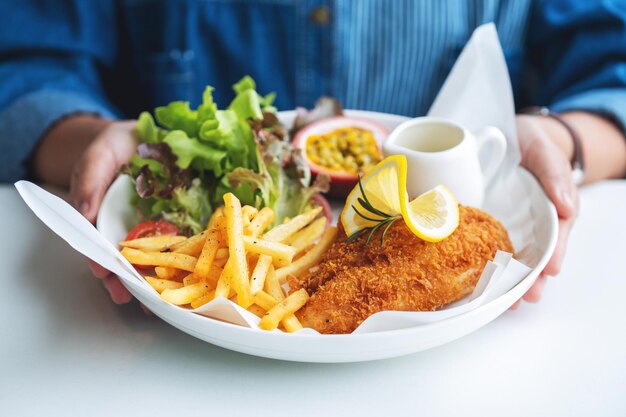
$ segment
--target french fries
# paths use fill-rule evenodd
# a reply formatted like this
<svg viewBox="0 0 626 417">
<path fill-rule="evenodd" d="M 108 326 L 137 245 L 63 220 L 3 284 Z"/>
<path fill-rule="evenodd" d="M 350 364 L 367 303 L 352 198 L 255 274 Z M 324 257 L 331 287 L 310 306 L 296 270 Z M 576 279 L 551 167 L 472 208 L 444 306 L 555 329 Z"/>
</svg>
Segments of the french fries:
<svg viewBox="0 0 626 417">
<path fill-rule="evenodd" d="M 325 230 L 327 221 L 325 217 L 320 217 L 304 228 L 293 235 L 285 242 L 296 249 L 296 255 L 301 253 L 313 245 L 321 236 Z"/>
<path fill-rule="evenodd" d="M 182 305 L 191 303 L 196 299 L 203 296 L 207 292 L 209 291 L 208 285 L 203 282 L 201 282 L 174 289 L 165 289 L 161 294 L 162 299 L 176 305 Z"/>
<path fill-rule="evenodd" d="M 309 251 L 289 265 L 276 270 L 276 276 L 280 283 L 285 283 L 288 275 L 293 275 L 297 276 L 303 273 L 318 263 L 322 256 L 328 249 L 332 243 L 337 233 L 337 229 L 333 227 L 326 229 L 319 242 Z"/>
<path fill-rule="evenodd" d="M 274 215 L 273 211 L 267 207 L 262 209 L 254 218 L 246 228 L 245 233 L 250 236 L 255 237 L 259 236 L 269 225 L 273 221 Z"/>
<path fill-rule="evenodd" d="M 265 283 L 266 277 L 272 264 L 272 257 L 268 255 L 260 255 L 258 259 L 252 274 L 251 279 L 250 287 L 250 291 L 253 296 L 257 293 L 263 288 Z"/>
<path fill-rule="evenodd" d="M 264 285 L 264 290 L 277 301 L 282 301 L 285 297 L 283 290 L 276 276 L 274 268 L 271 266 L 266 277 Z"/>
<path fill-rule="evenodd" d="M 264 234 L 264 239 L 271 242 L 282 242 L 307 225 L 323 210 L 320 206 L 295 217 L 286 223 L 276 227 Z"/>
<path fill-rule="evenodd" d="M 205 242 L 202 250 L 194 268 L 193 274 L 196 278 L 201 279 L 208 275 L 211 265 L 212 265 L 218 250 L 220 241 L 220 231 L 217 229 L 209 229 L 206 234 Z"/>
<path fill-rule="evenodd" d="M 231 193 L 224 194 L 224 206 L 216 209 L 210 219 L 206 230 L 189 238 L 165 236 L 142 238 L 120 243 L 122 253 L 130 262 L 143 268 L 154 267 L 154 273 L 144 278 L 158 292 L 163 300 L 182 307 L 196 309 L 220 296 L 233 301 L 261 318 L 259 326 L 269 331 L 278 328 L 291 332 L 302 329 L 302 325 L 294 314 L 308 301 L 308 293 L 303 288 L 290 294 L 283 287 L 289 275 L 300 275 L 319 262 L 323 254 L 331 244 L 336 234 L 336 228 L 326 228 L 326 218 L 319 216 L 321 208 L 312 209 L 266 231 L 274 219 L 274 212 L 267 207 L 260 210 L 250 206 L 242 206 L 239 200 Z"/>
<path fill-rule="evenodd" d="M 230 277 L 230 284 L 237 294 L 237 300 L 238 304 L 246 308 L 252 304 L 252 298 L 250 294 L 250 286 L 247 261 L 244 242 L 242 212 L 240 201 L 232 193 L 228 193 L 223 196 L 225 204 L 224 209 L 225 214 L 230 258 L 230 266 L 232 270 L 232 274 Z"/>
<path fill-rule="evenodd" d="M 121 253 L 130 263 L 138 265 L 159 266 L 170 267 L 192 272 L 194 269 L 198 258 L 192 256 L 173 252 L 146 252 L 139 250 L 126 247 L 121 250 Z"/>
<path fill-rule="evenodd" d="M 287 245 L 258 238 L 254 238 L 249 236 L 243 236 L 243 241 L 245 249 L 249 252 L 263 255 L 267 255 L 273 258 L 274 262 L 277 266 L 285 266 L 290 264 L 296 252 L 295 249 Z"/>
<path fill-rule="evenodd" d="M 146 281 L 158 292 L 161 293 L 167 289 L 175 289 L 183 287 L 183 283 L 175 281 L 147 276 L 145 276 Z"/>
<path fill-rule="evenodd" d="M 215 297 L 230 298 L 230 291 L 231 293 L 230 283 L 232 275 L 232 268 L 231 263 L 232 262 L 228 261 L 225 266 L 218 280 L 215 291 Z"/>
<path fill-rule="evenodd" d="M 170 246 L 168 249 L 169 251 L 189 255 L 194 256 L 198 256 L 202 249 L 206 238 L 206 230 L 196 235 L 190 237 L 185 240 Z"/>
<path fill-rule="evenodd" d="M 262 317 L 265 313 L 265 312 L 270 310 L 278 304 L 278 301 L 266 292 L 261 290 L 254 295 L 255 306 L 259 306 L 262 311 L 263 309 L 263 314 L 256 314 Z M 284 317 L 281 321 L 281 323 L 285 329 L 289 332 L 294 332 L 303 328 L 302 324 L 300 322 L 294 314 L 289 314 Z"/>
<path fill-rule="evenodd" d="M 211 301 L 215 298 L 215 290 L 212 290 L 207 292 L 203 295 L 190 302 L 190 306 L 195 309 L 200 307 L 205 304 Z"/>
<path fill-rule="evenodd" d="M 159 279 L 163 279 L 170 280 L 179 281 L 189 273 L 179 269 L 161 266 L 157 266 L 153 269 L 155 269 L 155 273 Z"/>
<path fill-rule="evenodd" d="M 207 226 L 207 230 L 209 229 L 216 228 L 218 223 L 223 216 L 223 207 L 218 207 L 213 213 L 210 218 Z"/>
<path fill-rule="evenodd" d="M 172 245 L 179 243 L 187 239 L 183 236 L 154 236 L 156 237 L 144 238 L 140 238 L 132 240 L 120 242 L 119 245 L 123 247 L 129 247 L 134 249 L 138 249 L 144 251 L 160 251 L 165 249 Z"/>
<path fill-rule="evenodd" d="M 249 226 L 251 221 L 256 215 L 259 211 L 257 209 L 251 206 L 246 206 L 242 207 L 242 220 L 244 228 Z"/>
<path fill-rule="evenodd" d="M 278 327 L 279 322 L 283 319 L 299 310 L 308 300 L 309 296 L 305 289 L 301 289 L 296 291 L 270 309 L 262 318 L 259 324 L 259 328 L 266 330 L 272 330 Z"/>
</svg>

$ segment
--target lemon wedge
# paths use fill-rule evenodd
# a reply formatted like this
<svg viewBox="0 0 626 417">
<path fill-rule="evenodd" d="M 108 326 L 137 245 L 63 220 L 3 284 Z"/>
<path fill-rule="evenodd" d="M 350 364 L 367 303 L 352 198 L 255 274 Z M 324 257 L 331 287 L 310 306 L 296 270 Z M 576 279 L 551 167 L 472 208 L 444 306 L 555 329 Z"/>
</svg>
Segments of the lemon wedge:
<svg viewBox="0 0 626 417">
<path fill-rule="evenodd" d="M 407 170 L 407 162 L 406 157 L 399 155 L 386 157 L 364 176 L 348 196 L 340 218 L 345 231 L 348 237 L 367 230 L 371 231 L 382 230 L 383 238 L 388 225 L 401 217 L 412 232 L 425 241 L 434 242 L 440 241 L 451 235 L 458 226 L 459 220 L 459 212 L 458 203 L 452 193 L 445 186 L 440 185 L 428 191 L 409 202 L 408 194 L 406 190 Z"/>
<path fill-rule="evenodd" d="M 401 212 L 408 227 L 419 237 L 424 240 L 431 242 L 436 242 L 444 239 L 454 232 L 458 226 L 459 222 L 459 209 L 457 200 L 451 192 L 443 185 L 438 185 L 437 187 L 419 196 L 409 203 L 407 212 Z"/>
</svg>

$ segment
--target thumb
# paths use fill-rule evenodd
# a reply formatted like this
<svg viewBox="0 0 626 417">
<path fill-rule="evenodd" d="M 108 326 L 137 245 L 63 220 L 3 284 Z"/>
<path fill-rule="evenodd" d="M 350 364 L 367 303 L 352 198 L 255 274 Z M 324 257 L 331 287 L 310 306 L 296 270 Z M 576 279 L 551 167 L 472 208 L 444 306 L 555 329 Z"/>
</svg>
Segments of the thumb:
<svg viewBox="0 0 626 417">
<path fill-rule="evenodd" d="M 76 209 L 91 222 L 95 222 L 101 202 L 108 187 L 114 179 L 118 168 L 111 152 L 105 148 L 94 144 L 86 151 L 79 162 L 75 167 L 73 171 L 70 188 L 70 200 Z"/>
<path fill-rule="evenodd" d="M 528 160 L 526 165 L 529 170 L 535 174 L 549 198 L 555 205 L 558 214 L 560 218 L 565 220 L 576 216 L 578 204 L 577 189 L 573 182 L 570 164 L 555 146 L 554 148 L 545 149 L 541 152 L 535 152 L 534 157 Z"/>
<path fill-rule="evenodd" d="M 560 170 L 555 168 L 554 172 L 550 172 L 539 178 L 541 183 L 549 198 L 555 205 L 559 217 L 563 219 L 569 219 L 576 216 L 577 210 L 577 193 L 568 166 L 565 171 Z"/>
<path fill-rule="evenodd" d="M 126 121 L 122 122 L 116 122 L 107 127 L 85 151 L 74 168 L 71 179 L 70 190 L 70 200 L 76 209 L 91 222 L 95 222 L 99 208 L 106 191 L 116 176 L 119 167 L 130 160 L 136 149 L 136 139 L 132 133 L 136 121 Z"/>
</svg>

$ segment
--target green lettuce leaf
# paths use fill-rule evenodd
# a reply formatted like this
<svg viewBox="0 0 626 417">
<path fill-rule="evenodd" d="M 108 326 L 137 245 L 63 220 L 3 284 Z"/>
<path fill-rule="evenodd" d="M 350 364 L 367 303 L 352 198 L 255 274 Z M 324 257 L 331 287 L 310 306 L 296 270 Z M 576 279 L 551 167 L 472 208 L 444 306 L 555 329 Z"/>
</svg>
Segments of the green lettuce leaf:
<svg viewBox="0 0 626 417">
<path fill-rule="evenodd" d="M 150 113 L 146 112 L 142 112 L 137 120 L 136 129 L 139 135 L 145 143 L 156 143 L 160 142 L 161 136 L 161 130 L 156 125 Z"/>
<path fill-rule="evenodd" d="M 208 190 L 203 187 L 200 179 L 197 178 L 192 181 L 192 185 L 187 188 L 176 188 L 170 201 L 168 210 L 161 210 L 162 218 L 175 224 L 184 231 L 188 232 L 188 234 L 195 234 L 204 230 L 212 212 Z"/>
<path fill-rule="evenodd" d="M 179 101 L 175 101 L 163 107 L 159 107 L 155 109 L 155 116 L 158 123 L 163 126 L 171 130 L 181 130 L 187 133 L 191 137 L 195 137 L 198 129 L 198 121 L 197 112 L 190 109 L 188 102 Z"/>
<path fill-rule="evenodd" d="M 204 90 L 201 104 L 193 110 L 188 102 L 176 101 L 155 109 L 154 116 L 147 112 L 140 113 L 135 130 L 142 142 L 138 147 L 138 153 L 122 171 L 134 178 L 136 193 L 132 201 L 143 218 L 170 220 L 186 233 L 197 233 L 205 226 L 214 206 L 223 204 L 223 194 L 232 192 L 245 204 L 271 207 L 275 212 L 275 220 L 278 224 L 286 217 L 293 217 L 306 208 L 315 189 L 309 187 L 310 173 L 306 167 L 299 167 L 282 125 L 278 122 L 273 105 L 275 98 L 274 92 L 263 96 L 257 93 L 255 81 L 247 75 L 233 86 L 236 96 L 226 109 L 220 110 L 213 99 L 213 87 L 207 86 Z"/>
<path fill-rule="evenodd" d="M 227 151 L 216 149 L 202 143 L 199 140 L 189 137 L 184 131 L 176 130 L 171 132 L 164 138 L 164 142 L 168 144 L 177 157 L 176 164 L 179 168 L 186 169 L 194 162 L 194 168 L 201 170 L 211 170 L 218 177 L 223 174 L 222 163 L 227 155 Z"/>
</svg>

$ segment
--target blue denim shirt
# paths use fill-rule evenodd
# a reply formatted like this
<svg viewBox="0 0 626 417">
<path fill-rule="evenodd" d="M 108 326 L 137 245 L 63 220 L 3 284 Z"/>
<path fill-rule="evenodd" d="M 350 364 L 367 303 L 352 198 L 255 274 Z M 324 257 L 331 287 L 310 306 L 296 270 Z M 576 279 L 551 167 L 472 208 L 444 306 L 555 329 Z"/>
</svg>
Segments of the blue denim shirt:
<svg viewBox="0 0 626 417">
<path fill-rule="evenodd" d="M 5 0 L 0 3 L 0 81 L 0 181 L 13 181 L 28 175 L 26 162 L 45 130 L 62 117 L 79 112 L 95 113 L 107 118 L 134 118 L 139 112 L 177 99 L 197 103 L 206 84 L 216 86 L 216 101 L 223 106 L 232 98 L 230 86 L 245 74 L 253 76 L 261 93 L 276 91 L 279 110 L 312 105 L 321 94 L 336 96 L 346 107 L 415 116 L 426 112 L 473 29 L 483 23 L 495 21 L 507 60 L 518 107 L 533 104 L 549 105 L 555 110 L 581 109 L 607 114 L 622 123 L 626 121 L 626 0 L 585 1 L 567 0 L 475 0 L 469 1 L 447 0 L 428 1 L 400 0 L 62 0 L 55 1 Z"/>
</svg>

